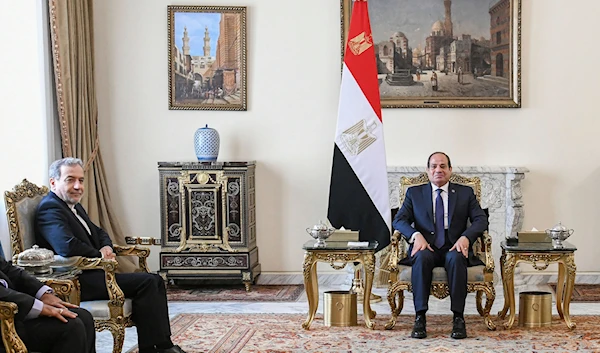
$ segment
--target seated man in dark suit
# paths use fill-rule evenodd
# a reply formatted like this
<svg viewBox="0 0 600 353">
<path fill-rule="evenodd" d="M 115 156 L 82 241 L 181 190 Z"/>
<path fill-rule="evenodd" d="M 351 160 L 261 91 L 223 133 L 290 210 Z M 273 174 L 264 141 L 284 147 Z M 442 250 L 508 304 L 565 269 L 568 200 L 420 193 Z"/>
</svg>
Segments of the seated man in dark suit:
<svg viewBox="0 0 600 353">
<path fill-rule="evenodd" d="M 3 259 L 0 259 L 0 301 L 12 302 L 18 305 L 18 312 L 15 317 L 15 324 L 17 332 L 29 351 L 58 353 L 67 352 L 80 352 L 95 353 L 95 335 L 94 322 L 91 314 L 87 311 L 72 304 L 64 302 L 54 295 L 52 289 L 39 281 L 33 276 L 21 269 L 12 265 Z"/>
<path fill-rule="evenodd" d="M 50 166 L 49 173 L 51 192 L 40 202 L 36 215 L 36 240 L 40 246 L 51 248 L 58 254 L 65 257 L 78 256 L 115 259 L 111 240 L 106 232 L 92 222 L 79 202 L 84 192 L 84 174 L 82 160 L 75 158 L 65 158 L 56 161 Z M 124 293 L 126 298 L 132 298 L 132 318 L 137 326 L 139 353 L 185 353 L 181 348 L 172 343 L 165 286 L 161 277 L 157 274 L 143 273 L 120 273 L 115 275 L 117 283 Z M 106 300 L 108 297 L 103 270 L 85 271 L 80 277 L 81 301 L 98 300 Z"/>
<path fill-rule="evenodd" d="M 449 183 L 452 172 L 450 159 L 444 152 L 435 152 L 428 158 L 427 169 L 430 183 L 408 188 L 403 205 L 394 218 L 393 228 L 401 232 L 411 245 L 409 249 L 412 278 L 413 298 L 416 315 L 414 326 L 411 336 L 415 338 L 426 338 L 426 315 L 434 267 L 439 266 L 445 267 L 448 277 L 451 301 L 451 309 L 454 314 L 451 338 L 461 339 L 467 336 L 463 314 L 467 292 L 467 267 L 475 264 L 469 264 L 469 255 L 472 251 L 471 246 L 488 227 L 488 219 L 478 202 L 471 187 Z"/>
</svg>

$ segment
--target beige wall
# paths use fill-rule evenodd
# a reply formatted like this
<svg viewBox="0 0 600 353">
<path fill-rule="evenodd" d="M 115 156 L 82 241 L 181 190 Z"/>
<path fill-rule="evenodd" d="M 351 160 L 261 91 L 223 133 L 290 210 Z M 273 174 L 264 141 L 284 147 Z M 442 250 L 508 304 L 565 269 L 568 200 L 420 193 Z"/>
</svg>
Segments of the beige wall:
<svg viewBox="0 0 600 353">
<path fill-rule="evenodd" d="M 47 183 L 48 156 L 55 151 L 50 148 L 53 130 L 48 128 L 47 120 L 51 102 L 47 96 L 49 81 L 47 66 L 49 56 L 44 50 L 44 34 L 48 30 L 44 25 L 42 1 L 32 0 L 22 1 L 0 1 L 0 46 L 2 53 L 0 60 L 0 163 L 2 167 L 0 174 L 0 191 L 8 190 L 25 178 L 39 185 Z M 0 239 L 6 254 L 10 256 L 9 240 L 4 201 L 0 205 Z"/>
<path fill-rule="evenodd" d="M 303 229 L 325 218 L 340 79 L 339 1 L 310 0 L 302 2 L 256 0 L 236 1 L 235 5 L 248 5 L 248 112 L 169 111 L 167 107 L 167 39 L 166 6 L 172 4 L 211 5 L 215 2 L 143 0 L 96 0 L 95 5 L 96 57 L 101 144 L 113 199 L 128 232 L 137 235 L 158 236 L 160 231 L 157 161 L 194 161 L 193 136 L 195 129 L 207 123 L 221 134 L 221 160 L 257 160 L 257 192 L 258 244 L 263 271 L 300 271 L 302 259 L 301 244 L 308 238 Z M 592 0 L 579 0 L 576 5 L 565 1 L 523 0 L 522 72 L 523 109 L 387 109 L 383 111 L 388 165 L 421 165 L 432 150 L 443 150 L 449 153 L 456 165 L 514 165 L 530 168 L 523 185 L 525 205 L 525 227 L 547 228 L 559 220 L 576 231 L 570 240 L 579 247 L 576 257 L 579 272 L 600 272 L 600 264 L 595 259 L 596 230 L 600 228 L 600 206 L 595 200 L 600 194 L 594 183 L 600 176 L 600 146 L 596 141 L 600 124 L 595 106 L 600 97 L 596 92 L 600 74 L 594 65 L 600 49 L 591 42 L 600 2 Z M 23 99 L 21 91 L 11 91 L 1 99 L 14 107 L 11 114 L 21 110 L 14 100 Z M 21 35 L 22 21 L 13 20 L 11 28 L 1 21 L 2 29 Z M 34 43 L 14 43 L 16 52 L 35 52 Z M 152 253 L 152 268 L 157 269 L 158 247 Z M 7 115 L 3 114 L 3 132 L 8 123 Z M 7 165 L 14 168 L 17 158 Z"/>
</svg>

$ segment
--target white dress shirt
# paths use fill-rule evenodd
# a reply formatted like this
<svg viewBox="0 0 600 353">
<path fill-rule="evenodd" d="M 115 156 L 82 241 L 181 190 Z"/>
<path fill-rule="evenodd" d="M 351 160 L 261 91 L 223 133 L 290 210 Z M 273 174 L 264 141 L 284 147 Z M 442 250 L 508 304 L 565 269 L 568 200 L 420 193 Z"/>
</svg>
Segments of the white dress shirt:
<svg viewBox="0 0 600 353">
<path fill-rule="evenodd" d="M 444 205 L 444 229 L 448 229 L 449 222 L 448 221 L 448 202 L 449 182 L 448 182 L 441 187 L 439 187 L 431 182 L 432 190 L 433 217 L 435 221 L 435 214 L 437 194 L 437 189 L 442 189 L 441 195 Z M 422 234 L 416 230 L 412 235 L 408 243 L 413 243 L 417 234 Z"/>
<path fill-rule="evenodd" d="M 90 235 L 91 237 L 91 231 L 89 227 L 85 221 L 77 212 L 74 205 L 70 207 L 71 211 L 73 212 L 80 222 L 84 227 L 87 231 L 89 236 Z"/>
</svg>

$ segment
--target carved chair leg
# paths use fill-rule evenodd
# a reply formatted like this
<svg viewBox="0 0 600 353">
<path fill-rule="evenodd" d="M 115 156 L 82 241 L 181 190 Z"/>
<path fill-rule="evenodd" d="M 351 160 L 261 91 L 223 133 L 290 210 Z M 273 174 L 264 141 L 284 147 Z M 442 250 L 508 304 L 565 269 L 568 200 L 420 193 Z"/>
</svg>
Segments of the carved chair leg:
<svg viewBox="0 0 600 353">
<path fill-rule="evenodd" d="M 122 351 L 124 341 L 125 329 L 123 326 L 112 325 L 108 328 L 111 333 L 112 334 L 114 343 L 113 344 L 113 353 L 121 353 Z"/>
<path fill-rule="evenodd" d="M 484 316 L 484 310 L 482 304 L 482 300 L 483 292 L 482 290 L 478 290 L 476 293 L 476 307 L 478 312 L 480 316 Z"/>
<path fill-rule="evenodd" d="M 486 299 L 485 305 L 482 316 L 484 317 L 484 320 L 488 330 L 496 330 L 496 326 L 491 317 L 490 314 L 493 303 L 495 299 L 495 290 L 492 283 L 491 285 L 485 287 Z"/>
<path fill-rule="evenodd" d="M 404 300 L 404 290 L 399 290 L 396 294 L 392 287 L 388 292 L 388 300 L 391 310 L 391 317 L 387 324 L 385 325 L 385 329 L 389 330 L 393 329 L 396 323 L 398 317 L 403 308 Z M 396 295 L 398 300 L 396 303 Z"/>
</svg>

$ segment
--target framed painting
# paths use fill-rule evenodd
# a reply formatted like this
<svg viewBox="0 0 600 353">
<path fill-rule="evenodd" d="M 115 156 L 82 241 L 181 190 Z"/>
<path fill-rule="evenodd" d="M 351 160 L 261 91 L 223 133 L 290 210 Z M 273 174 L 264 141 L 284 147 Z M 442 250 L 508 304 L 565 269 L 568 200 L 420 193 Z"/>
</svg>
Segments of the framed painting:
<svg viewBox="0 0 600 353">
<path fill-rule="evenodd" d="M 246 51 L 246 7 L 214 6 L 168 6 L 168 34 L 169 110 L 247 110 L 247 74 Z"/>
<path fill-rule="evenodd" d="M 521 107 L 521 0 L 367 0 L 376 58 L 382 108 L 420 108 L 424 107 L 473 108 Z M 352 10 L 352 0 L 341 0 L 341 46 L 343 59 Z"/>
</svg>

